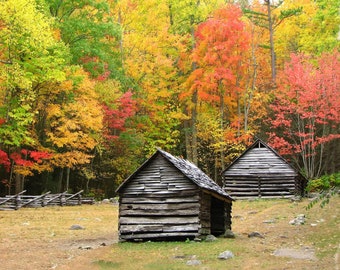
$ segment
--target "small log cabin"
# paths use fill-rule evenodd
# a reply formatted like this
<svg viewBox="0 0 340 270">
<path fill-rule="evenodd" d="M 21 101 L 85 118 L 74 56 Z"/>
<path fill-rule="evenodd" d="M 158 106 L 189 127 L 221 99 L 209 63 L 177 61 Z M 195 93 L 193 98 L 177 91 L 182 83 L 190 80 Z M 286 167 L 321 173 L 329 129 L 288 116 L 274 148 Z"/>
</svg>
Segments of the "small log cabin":
<svg viewBox="0 0 340 270">
<path fill-rule="evenodd" d="M 262 141 L 263 140 L 258 139 L 228 167 L 222 172 L 223 184 L 224 190 L 230 194 L 234 198 L 242 199 L 243 198 L 288 198 L 298 195 L 303 196 L 307 181 L 302 175 L 298 172 L 282 157 L 272 148 Z"/>
<path fill-rule="evenodd" d="M 168 240 L 178 240 L 189 239 L 210 234 L 217 235 L 223 234 L 227 229 L 231 229 L 231 211 L 233 199 L 219 186 L 197 167 L 189 161 L 173 156 L 159 148 L 148 160 L 120 185 L 116 191 L 119 195 L 119 241 Z"/>
</svg>

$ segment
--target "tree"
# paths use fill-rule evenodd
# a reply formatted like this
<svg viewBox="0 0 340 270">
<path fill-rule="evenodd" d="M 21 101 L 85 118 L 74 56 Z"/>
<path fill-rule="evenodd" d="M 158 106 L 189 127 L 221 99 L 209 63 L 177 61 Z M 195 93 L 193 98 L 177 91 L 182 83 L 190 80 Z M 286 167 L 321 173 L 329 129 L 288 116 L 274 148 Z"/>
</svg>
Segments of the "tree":
<svg viewBox="0 0 340 270">
<path fill-rule="evenodd" d="M 141 135 L 140 139 L 144 140 L 144 150 L 147 155 L 155 151 L 155 147 L 161 147 L 165 149 L 169 149 L 175 146 L 179 140 L 179 136 L 178 127 L 183 116 L 176 101 L 179 90 L 177 78 L 178 74 L 175 64 L 176 59 L 178 56 L 177 45 L 181 46 L 178 41 L 179 36 L 170 33 L 169 14 L 168 6 L 163 2 L 155 0 L 146 2 L 136 1 L 123 1 L 119 4 L 117 12 L 124 30 L 122 44 L 123 56 L 124 54 L 123 63 L 127 76 L 132 80 L 131 89 L 133 96 L 137 103 L 137 109 L 134 118 L 134 128 L 137 133 Z"/>
<path fill-rule="evenodd" d="M 124 73 L 122 66 L 121 59 L 119 55 L 119 43 L 121 32 L 119 24 L 114 21 L 110 13 L 110 7 L 107 1 L 81 0 L 66 0 L 62 1 L 56 0 L 47 1 L 51 15 L 55 18 L 56 26 L 60 32 L 60 36 L 63 42 L 69 46 L 72 57 L 72 64 L 81 64 L 86 71 L 90 72 L 93 78 L 111 77 L 120 80 L 124 80 Z"/>
<path fill-rule="evenodd" d="M 329 146 L 339 145 L 339 143 L 331 144 L 334 141 L 339 142 L 340 137 L 339 127 L 340 129 L 340 100 L 339 95 L 340 83 L 339 52 L 335 51 L 332 53 L 325 53 L 316 59 L 301 54 L 291 56 L 291 61 L 286 65 L 281 78 L 279 89 L 275 101 L 271 107 L 273 112 L 273 116 L 270 120 L 273 131 L 270 135 L 271 144 L 284 155 L 289 155 L 300 169 L 303 170 L 307 178 L 319 177 L 326 170 L 325 157 L 336 149 L 330 149 Z"/>
<path fill-rule="evenodd" d="M 66 77 L 63 70 L 67 56 L 67 48 L 54 37 L 51 19 L 42 11 L 42 7 L 32 0 L 9 0 L 1 2 L 0 11 L 0 42 L 1 46 L 0 57 L 0 118 L 2 123 L 0 127 L 0 145 L 2 153 L 6 152 L 11 164 L 8 182 L 12 183 L 12 174 L 16 179 L 16 191 L 20 191 L 23 185 L 24 177 L 32 173 L 33 169 L 39 171 L 38 167 L 32 167 L 33 163 L 22 161 L 28 158 L 32 158 L 31 153 L 44 152 L 38 140 L 34 129 L 35 117 L 37 112 L 36 105 L 41 87 L 50 82 L 59 83 Z M 39 162 L 33 158 L 34 162 Z"/>
<path fill-rule="evenodd" d="M 241 20 L 242 14 L 240 8 L 234 5 L 227 5 L 226 7 L 216 10 L 211 18 L 199 25 L 195 34 L 196 40 L 196 45 L 191 56 L 197 66 L 188 79 L 187 83 L 192 93 L 196 91 L 200 102 L 207 102 L 218 109 L 220 131 L 225 132 L 227 125 L 235 127 L 238 131 L 240 137 L 241 127 L 240 119 L 241 115 L 241 97 L 245 90 L 245 80 L 247 69 L 247 61 L 245 61 L 246 52 L 249 48 L 250 42 L 249 34 L 246 30 L 245 23 Z M 220 165 L 223 170 L 225 161 L 224 155 L 226 144 L 222 134 L 218 152 L 220 156 Z"/>
<path fill-rule="evenodd" d="M 53 166 L 59 168 L 59 190 L 68 190 L 69 186 L 69 170 L 89 163 L 93 157 L 95 148 L 100 143 L 103 121 L 103 113 L 100 108 L 94 88 L 94 82 L 89 79 L 84 71 L 78 68 L 74 70 L 70 70 L 70 75 L 71 81 L 65 81 L 63 86 L 62 84 L 59 90 L 62 95 L 66 98 L 61 103 L 57 98 L 56 102 L 51 102 L 46 109 L 47 115 L 46 121 L 48 122 L 46 137 L 46 144 L 55 151 L 51 160 Z M 63 189 L 62 184 L 64 169 L 66 169 L 66 182 Z M 71 87 L 68 90 L 68 92 L 64 92 L 68 83 Z"/>
<path fill-rule="evenodd" d="M 182 42 L 185 46 L 179 51 L 179 55 L 186 58 L 179 66 L 181 69 L 181 77 L 184 89 L 189 87 L 186 82 L 191 73 L 194 72 L 197 67 L 196 62 L 189 56 L 192 50 L 196 47 L 195 32 L 197 25 L 205 21 L 212 12 L 219 7 L 223 6 L 226 2 L 217 0 L 212 1 L 190 0 L 181 1 L 177 0 L 173 0 L 168 2 L 171 31 L 178 33 L 184 37 Z M 186 116 L 183 122 L 183 126 L 185 138 L 186 157 L 195 164 L 198 164 L 198 133 L 197 129 L 198 109 L 198 94 L 195 90 L 190 93 L 190 95 L 186 95 L 190 90 L 186 89 L 185 93 L 180 93 L 181 97 L 186 97 L 181 101 L 183 105 L 183 111 Z"/>
<path fill-rule="evenodd" d="M 275 30 L 282 22 L 288 18 L 296 15 L 300 13 L 303 7 L 290 8 L 292 9 L 285 8 L 284 1 L 279 0 L 279 1 L 268 0 L 264 0 L 263 3 L 266 7 L 266 11 L 259 9 L 261 10 L 244 9 L 245 14 L 251 19 L 254 24 L 260 27 L 267 29 L 269 34 L 269 45 L 264 46 L 269 47 L 270 51 L 271 75 L 272 83 L 274 87 L 276 84 L 276 76 L 277 72 L 276 63 L 276 59 L 274 43 Z M 280 9 L 281 5 L 284 8 Z"/>
<path fill-rule="evenodd" d="M 323 52 L 331 52 L 335 48 L 339 48 L 339 42 L 338 37 L 340 20 L 340 16 L 338 10 L 340 4 L 339 0 L 326 1 L 320 0 L 315 1 L 309 0 L 285 0 L 284 5 L 288 8 L 293 10 L 302 6 L 301 12 L 278 26 L 276 30 L 276 51 L 278 59 L 286 59 L 290 53 L 302 53 L 319 55 Z"/>
</svg>

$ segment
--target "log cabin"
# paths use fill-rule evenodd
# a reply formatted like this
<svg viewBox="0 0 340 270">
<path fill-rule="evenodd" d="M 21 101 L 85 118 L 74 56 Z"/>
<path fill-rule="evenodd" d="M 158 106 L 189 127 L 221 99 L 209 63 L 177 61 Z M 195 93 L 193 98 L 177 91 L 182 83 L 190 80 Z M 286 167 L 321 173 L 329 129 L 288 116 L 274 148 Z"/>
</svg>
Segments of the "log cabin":
<svg viewBox="0 0 340 270">
<path fill-rule="evenodd" d="M 296 196 L 303 196 L 305 188 L 307 184 L 307 180 L 281 156 L 276 151 L 261 140 L 259 138 L 222 172 L 223 184 L 223 189 L 234 198 L 240 199 L 245 198 L 288 198 Z"/>
<path fill-rule="evenodd" d="M 119 241 L 170 240 L 179 240 L 192 239 L 212 234 L 216 236 L 224 234 L 226 230 L 231 229 L 231 222 L 232 198 L 219 186 L 197 167 L 188 161 L 170 154 L 158 148 L 154 154 L 120 185 L 116 191 L 119 196 Z"/>
</svg>

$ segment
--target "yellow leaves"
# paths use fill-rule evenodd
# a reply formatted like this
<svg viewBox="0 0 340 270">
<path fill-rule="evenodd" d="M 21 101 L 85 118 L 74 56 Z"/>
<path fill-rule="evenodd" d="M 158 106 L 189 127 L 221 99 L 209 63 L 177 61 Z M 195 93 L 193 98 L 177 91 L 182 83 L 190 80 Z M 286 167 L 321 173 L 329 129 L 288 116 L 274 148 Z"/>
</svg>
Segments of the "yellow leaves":
<svg viewBox="0 0 340 270">
<path fill-rule="evenodd" d="M 50 127 L 46 132 L 48 142 L 59 152 L 54 155 L 52 163 L 57 166 L 62 167 L 68 167 L 72 168 L 75 164 L 84 164 L 89 162 L 91 155 L 88 154 L 98 145 L 101 131 L 103 126 L 102 124 L 103 114 L 94 89 L 94 84 L 86 75 L 83 71 L 77 69 L 72 74 L 71 70 L 68 77 L 73 79 L 66 81 L 59 86 L 59 90 L 66 89 L 58 95 L 65 95 L 65 100 L 62 104 L 52 103 L 46 108 L 47 117 Z"/>
<path fill-rule="evenodd" d="M 19 35 L 23 35 L 25 32 L 25 36 L 29 36 L 29 43 L 22 47 L 22 50 L 31 46 L 39 48 L 42 53 L 54 42 L 50 26 L 52 21 L 37 10 L 36 5 L 36 1 L 30 0 L 9 0 L 5 1 L 2 1 L 0 7 L 0 16 L 3 22 L 7 27 L 0 30 L 4 30 L 2 34 L 6 36 L 8 41 L 7 46 L 10 43 L 15 46 L 20 45 L 20 46 L 24 45 L 18 43 L 20 40 Z"/>
<path fill-rule="evenodd" d="M 70 152 L 58 153 L 54 154 L 53 157 L 50 162 L 55 166 L 57 167 L 66 168 L 73 168 L 78 165 L 82 165 L 90 163 L 91 159 L 93 156 L 80 151 L 68 151 Z"/>
</svg>

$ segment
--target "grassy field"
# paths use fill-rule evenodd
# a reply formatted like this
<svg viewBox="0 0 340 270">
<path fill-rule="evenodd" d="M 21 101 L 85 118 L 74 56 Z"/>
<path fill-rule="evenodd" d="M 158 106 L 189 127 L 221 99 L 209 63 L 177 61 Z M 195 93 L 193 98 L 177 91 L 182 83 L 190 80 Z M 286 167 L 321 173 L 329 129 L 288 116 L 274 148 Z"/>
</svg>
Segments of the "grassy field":
<svg viewBox="0 0 340 270">
<path fill-rule="evenodd" d="M 340 256 L 340 233 L 339 214 L 340 198 L 335 198 L 322 210 L 318 205 L 309 210 L 304 209 L 309 201 L 306 199 L 301 202 L 295 203 L 285 200 L 272 200 L 238 201 L 233 204 L 233 230 L 236 235 L 235 239 L 218 238 L 216 242 L 155 242 L 133 243 L 117 243 L 117 205 L 101 205 L 28 209 L 0 212 L 0 263 L 0 269 L 107 269 L 247 269 L 332 269 L 339 270 Z M 277 257 L 272 254 L 278 248 L 286 248 L 313 251 L 316 257 L 314 260 L 294 259 L 287 257 Z M 306 224 L 298 226 L 290 225 L 288 222 L 300 214 L 306 214 Z M 217 258 L 219 254 L 226 250 L 232 251 L 235 257 L 228 260 L 221 260 Z M 249 238 L 248 234 L 255 231 L 261 233 L 265 238 Z M 76 224 L 82 226 L 84 230 L 70 230 L 71 226 Z M 200 261 L 198 265 L 190 266 L 186 263 L 193 260 Z"/>
</svg>

